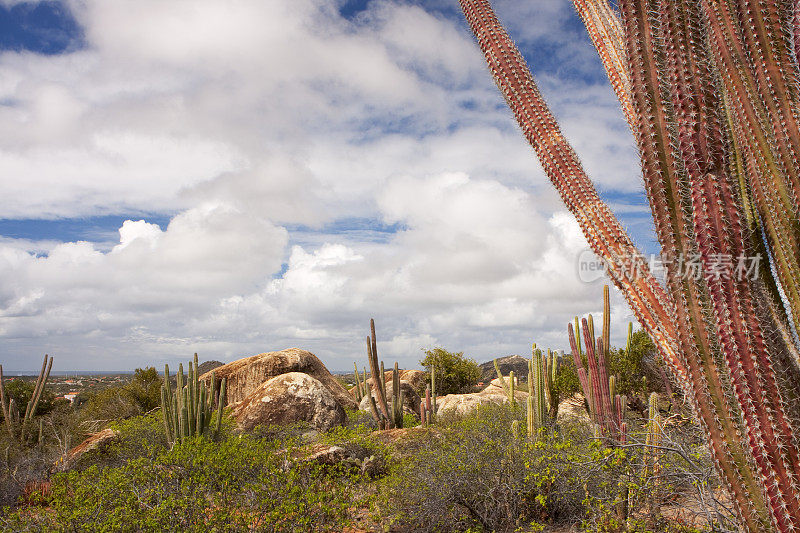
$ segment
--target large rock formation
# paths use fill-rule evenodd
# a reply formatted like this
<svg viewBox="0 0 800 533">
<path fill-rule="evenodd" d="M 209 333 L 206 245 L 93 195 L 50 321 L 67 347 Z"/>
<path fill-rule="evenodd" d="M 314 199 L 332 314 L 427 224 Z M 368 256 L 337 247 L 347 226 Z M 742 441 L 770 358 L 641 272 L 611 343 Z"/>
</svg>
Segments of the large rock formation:
<svg viewBox="0 0 800 533">
<path fill-rule="evenodd" d="M 216 380 L 227 378 L 227 401 L 229 405 L 243 401 L 270 379 L 287 373 L 298 372 L 309 375 L 321 383 L 336 400 L 343 409 L 357 409 L 357 403 L 353 397 L 333 376 L 314 354 L 298 348 L 291 348 L 281 351 L 263 353 L 237 360 L 214 369 Z M 210 384 L 211 372 L 203 374 L 200 378 Z"/>
<path fill-rule="evenodd" d="M 454 410 L 456 414 L 460 415 L 465 414 L 474 409 L 479 405 L 489 403 L 501 404 L 508 401 L 508 397 L 500 382 L 499 378 L 495 378 L 484 390 L 475 393 L 461 394 L 453 394 L 447 395 L 437 398 L 437 415 L 449 410 Z M 519 383 L 515 375 L 515 381 L 517 388 L 515 391 L 515 398 L 523 406 L 528 395 L 527 392 L 519 389 Z M 508 384 L 508 376 L 506 380 Z"/>
<path fill-rule="evenodd" d="M 250 430 L 258 425 L 289 424 L 306 421 L 318 430 L 325 431 L 345 422 L 347 416 L 342 406 L 327 387 L 319 380 L 305 373 L 299 372 L 286 372 L 263 382 L 260 386 L 250 392 L 244 399 L 233 406 L 232 414 L 242 429 Z"/>
<path fill-rule="evenodd" d="M 504 376 L 508 376 L 513 369 L 516 377 L 523 379 L 527 379 L 528 371 L 528 359 L 517 355 L 502 357 L 497 359 L 498 365 Z M 484 382 L 490 381 L 498 377 L 493 360 L 481 364 L 482 378 Z"/>
</svg>

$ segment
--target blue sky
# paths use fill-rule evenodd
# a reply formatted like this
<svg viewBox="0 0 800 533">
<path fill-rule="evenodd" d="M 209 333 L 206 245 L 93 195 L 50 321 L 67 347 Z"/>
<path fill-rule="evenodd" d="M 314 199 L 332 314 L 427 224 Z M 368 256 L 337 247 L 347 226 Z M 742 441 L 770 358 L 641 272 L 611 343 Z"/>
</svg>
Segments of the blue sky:
<svg viewBox="0 0 800 533">
<path fill-rule="evenodd" d="M 481 359 L 528 351 L 530 342 L 563 350 L 567 319 L 600 308 L 600 283 L 586 284 L 577 278 L 576 261 L 586 246 L 507 111 L 453 2 L 329 1 L 156 1 L 99 0 L 38 2 L 0 2 L 0 146 L 0 364 L 11 370 L 34 369 L 43 351 L 55 356 L 58 369 L 122 370 L 185 360 L 196 350 L 204 359 L 228 360 L 295 345 L 316 352 L 331 369 L 346 369 L 363 357 L 360 344 L 370 317 L 375 316 L 384 357 L 414 367 L 424 348 L 443 346 Z M 633 142 L 586 34 L 567 0 L 496 3 L 496 8 L 528 59 L 547 98 L 602 193 L 647 252 L 656 251 Z M 615 294 L 614 323 L 620 341 L 630 313 Z"/>
</svg>

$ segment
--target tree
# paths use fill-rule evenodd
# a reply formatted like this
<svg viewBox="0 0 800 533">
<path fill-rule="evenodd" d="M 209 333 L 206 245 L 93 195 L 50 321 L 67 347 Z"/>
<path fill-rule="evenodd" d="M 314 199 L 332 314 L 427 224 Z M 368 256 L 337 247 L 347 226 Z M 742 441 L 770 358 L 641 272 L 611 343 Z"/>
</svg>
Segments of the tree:
<svg viewBox="0 0 800 533">
<path fill-rule="evenodd" d="M 477 383 L 482 375 L 480 367 L 475 361 L 464 356 L 463 352 L 449 352 L 439 346 L 430 350 L 425 350 L 426 357 L 420 363 L 430 373 L 431 369 L 435 366 L 436 386 L 436 394 L 441 395 L 470 392 Z"/>
<path fill-rule="evenodd" d="M 147 412 L 159 406 L 161 399 L 161 393 L 162 379 L 155 367 L 150 366 L 144 369 L 140 368 L 135 369 L 134 376 L 131 382 L 124 387 L 135 403 L 140 407 L 143 412 Z"/>
<path fill-rule="evenodd" d="M 599 196 L 542 97 L 522 57 L 485 0 L 460 0 L 462 8 L 502 93 L 545 170 L 597 255 L 606 262 L 607 272 L 657 346 L 661 358 L 680 385 L 707 434 L 710 450 L 745 530 L 792 532 L 800 529 L 800 347 L 795 332 L 800 331 L 800 157 L 799 2 L 759 0 L 618 0 L 616 10 L 608 0 L 573 0 L 606 69 L 640 151 L 642 172 L 666 271 L 665 284 L 659 284 L 617 218 Z M 694 276 L 683 267 L 690 258 L 698 258 L 702 275 Z"/>
</svg>

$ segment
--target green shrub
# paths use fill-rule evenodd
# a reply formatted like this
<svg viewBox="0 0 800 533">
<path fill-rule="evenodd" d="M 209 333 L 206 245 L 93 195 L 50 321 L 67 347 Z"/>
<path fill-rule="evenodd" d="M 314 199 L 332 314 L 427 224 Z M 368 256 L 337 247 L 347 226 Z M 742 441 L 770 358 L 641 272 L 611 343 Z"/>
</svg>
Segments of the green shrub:
<svg viewBox="0 0 800 533">
<path fill-rule="evenodd" d="M 348 510 L 359 505 L 364 493 L 360 490 L 361 476 L 350 469 L 325 466 L 293 459 L 294 443 L 262 439 L 248 435 L 229 435 L 224 441 L 216 443 L 203 438 L 194 438 L 158 453 L 155 458 L 141 457 L 132 459 L 120 466 L 94 466 L 54 476 L 49 510 L 38 514 L 16 509 L 0 519 L 0 525 L 11 530 L 23 529 L 63 531 L 240 531 L 256 530 L 279 531 L 340 530 L 348 521 Z"/>
<path fill-rule="evenodd" d="M 439 346 L 424 352 L 426 356 L 420 363 L 429 372 L 435 365 L 436 373 L 436 391 L 438 395 L 471 392 L 482 376 L 482 372 L 479 366 L 475 361 L 464 356 L 463 352 L 449 352 Z"/>
<path fill-rule="evenodd" d="M 97 422 L 94 428 L 98 430 L 114 421 L 132 417 L 151 411 L 160 405 L 160 394 L 162 379 L 154 367 L 136 369 L 131 382 L 124 385 L 106 388 L 93 394 L 82 404 L 81 413 L 84 419 Z"/>
</svg>

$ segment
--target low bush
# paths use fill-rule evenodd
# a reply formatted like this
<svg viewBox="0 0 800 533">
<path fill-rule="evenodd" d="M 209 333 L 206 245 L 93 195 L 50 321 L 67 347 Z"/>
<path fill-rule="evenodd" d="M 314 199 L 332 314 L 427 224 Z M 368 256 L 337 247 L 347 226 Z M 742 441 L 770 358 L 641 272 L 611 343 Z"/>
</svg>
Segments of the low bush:
<svg viewBox="0 0 800 533">
<path fill-rule="evenodd" d="M 714 471 L 701 440 L 695 438 L 691 427 L 670 427 L 655 472 L 651 456 L 646 455 L 642 421 L 630 420 L 631 430 L 628 445 L 609 448 L 593 437 L 588 426 L 564 424 L 541 433 L 537 439 L 513 438 L 510 424 L 517 419 L 524 428 L 524 408 L 487 404 L 466 416 L 444 415 L 415 450 L 394 466 L 382 484 L 381 506 L 386 525 L 400 530 L 450 532 L 471 530 L 496 531 L 534 530 L 544 523 L 581 524 L 584 531 L 693 531 L 677 529 L 678 520 L 663 520 L 658 510 L 680 501 L 690 507 L 704 501 L 695 510 L 724 520 L 712 504 L 715 487 Z"/>
<path fill-rule="evenodd" d="M 53 476 L 48 509 L 37 513 L 25 508 L 8 513 L 0 522 L 7 530 L 98 531 L 299 531 L 340 529 L 347 523 L 350 508 L 358 505 L 365 492 L 358 490 L 363 479 L 359 472 L 345 466 L 339 468 L 294 459 L 292 453 L 297 443 L 263 439 L 247 435 L 229 435 L 224 441 L 216 443 L 204 438 L 195 438 L 158 452 L 154 458 L 144 456 L 132 459 L 119 466 L 94 466 Z"/>
</svg>

